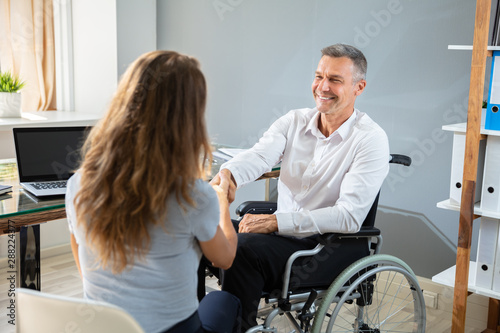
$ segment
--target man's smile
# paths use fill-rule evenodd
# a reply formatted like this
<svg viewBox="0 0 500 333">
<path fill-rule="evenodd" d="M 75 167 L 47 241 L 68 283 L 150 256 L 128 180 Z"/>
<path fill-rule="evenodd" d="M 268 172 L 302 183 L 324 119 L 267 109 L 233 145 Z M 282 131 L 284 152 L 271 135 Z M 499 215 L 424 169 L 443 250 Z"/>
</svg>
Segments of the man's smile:
<svg viewBox="0 0 500 333">
<path fill-rule="evenodd" d="M 336 98 L 336 96 L 324 96 L 317 94 L 316 93 L 317 98 L 319 98 L 321 100 L 332 100 Z"/>
</svg>

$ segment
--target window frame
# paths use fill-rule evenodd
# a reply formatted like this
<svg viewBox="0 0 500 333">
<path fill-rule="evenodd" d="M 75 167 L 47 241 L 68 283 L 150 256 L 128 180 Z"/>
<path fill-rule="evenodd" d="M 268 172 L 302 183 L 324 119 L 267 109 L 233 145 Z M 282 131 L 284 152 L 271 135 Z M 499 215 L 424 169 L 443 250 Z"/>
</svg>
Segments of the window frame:
<svg viewBox="0 0 500 333">
<path fill-rule="evenodd" d="M 57 111 L 75 111 L 74 82 L 73 46 L 72 11 L 72 0 L 53 0 L 54 37 L 55 47 L 56 81 Z"/>
</svg>

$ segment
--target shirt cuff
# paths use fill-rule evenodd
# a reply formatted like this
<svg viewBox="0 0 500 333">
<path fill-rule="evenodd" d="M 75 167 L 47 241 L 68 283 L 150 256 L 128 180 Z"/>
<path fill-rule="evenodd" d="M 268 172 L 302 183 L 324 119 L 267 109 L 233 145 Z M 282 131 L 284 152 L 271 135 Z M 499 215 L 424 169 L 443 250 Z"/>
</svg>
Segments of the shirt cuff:
<svg viewBox="0 0 500 333">
<path fill-rule="evenodd" d="M 306 226 L 306 228 L 302 225 L 304 218 L 300 212 L 287 212 L 283 213 L 275 213 L 277 219 L 278 227 L 278 234 L 285 236 L 292 236 L 298 238 L 302 238 L 310 236 L 320 232 L 313 227 L 311 228 Z"/>
<path fill-rule="evenodd" d="M 278 233 L 282 235 L 290 235 L 294 233 L 293 218 L 292 213 L 275 213 L 275 215 L 277 219 L 278 229 Z"/>
<path fill-rule="evenodd" d="M 237 185 L 237 188 L 241 188 L 245 184 L 239 174 L 237 170 L 234 170 L 238 168 L 234 168 L 228 163 L 230 162 L 225 162 L 227 163 L 222 164 L 220 168 L 220 170 L 225 169 L 229 170 L 234 178 L 235 181 Z"/>
</svg>

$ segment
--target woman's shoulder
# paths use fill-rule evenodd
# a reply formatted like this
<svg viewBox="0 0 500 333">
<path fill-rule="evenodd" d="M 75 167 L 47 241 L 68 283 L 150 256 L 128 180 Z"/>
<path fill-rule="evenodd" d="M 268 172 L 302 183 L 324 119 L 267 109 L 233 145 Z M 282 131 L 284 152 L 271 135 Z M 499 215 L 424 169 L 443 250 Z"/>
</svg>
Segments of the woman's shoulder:
<svg viewBox="0 0 500 333">
<path fill-rule="evenodd" d="M 212 203 L 217 200 L 217 195 L 215 191 L 212 187 L 208 182 L 201 179 L 197 179 L 194 184 L 192 192 L 192 198 L 195 200 L 197 204 L 204 203 Z"/>
<path fill-rule="evenodd" d="M 214 226 L 218 225 L 219 215 L 219 207 L 217 195 L 215 191 L 209 183 L 200 179 L 195 181 L 193 188 L 191 197 L 195 204 L 189 209 L 188 214 L 191 227 L 197 237 L 204 240 L 213 237 L 212 231 Z M 210 234 L 206 237 L 203 236 L 207 230 L 210 230 Z"/>
<path fill-rule="evenodd" d="M 209 183 L 208 181 L 201 179 L 196 179 L 194 183 L 194 190 L 201 193 L 211 195 L 209 194 L 214 194 L 215 196 L 215 191 Z"/>
<path fill-rule="evenodd" d="M 79 188 L 80 184 L 81 175 L 79 171 L 77 171 L 68 179 L 66 189 L 66 197 L 74 197 Z"/>
</svg>

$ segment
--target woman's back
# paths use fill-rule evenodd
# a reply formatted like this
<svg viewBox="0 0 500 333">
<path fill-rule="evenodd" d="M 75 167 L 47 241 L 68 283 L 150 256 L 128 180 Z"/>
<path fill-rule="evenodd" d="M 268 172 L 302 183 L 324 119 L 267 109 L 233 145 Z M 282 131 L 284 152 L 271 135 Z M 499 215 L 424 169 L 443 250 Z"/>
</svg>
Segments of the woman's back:
<svg viewBox="0 0 500 333">
<path fill-rule="evenodd" d="M 113 274 L 109 268 L 105 269 L 96 264 L 97 258 L 88 247 L 85 232 L 81 225 L 77 225 L 73 202 L 74 196 L 78 192 L 80 175 L 78 173 L 70 179 L 68 186 L 67 201 L 69 225 L 79 245 L 79 255 L 82 272 L 85 297 L 96 300 L 103 300 L 119 306 L 130 312 L 147 332 L 163 331 L 196 311 L 198 304 L 196 295 L 197 277 L 196 273 L 201 255 L 200 247 L 196 240 L 207 241 L 214 237 L 219 219 L 218 203 L 216 193 L 209 184 L 200 180 L 196 181 L 192 196 L 196 202 L 196 208 L 186 205 L 186 212 L 178 203 L 174 195 L 168 199 L 166 223 L 162 225 L 151 225 L 149 231 L 151 239 L 150 248 L 143 258 L 136 258 L 132 267 L 128 267 L 119 274 Z"/>
</svg>

